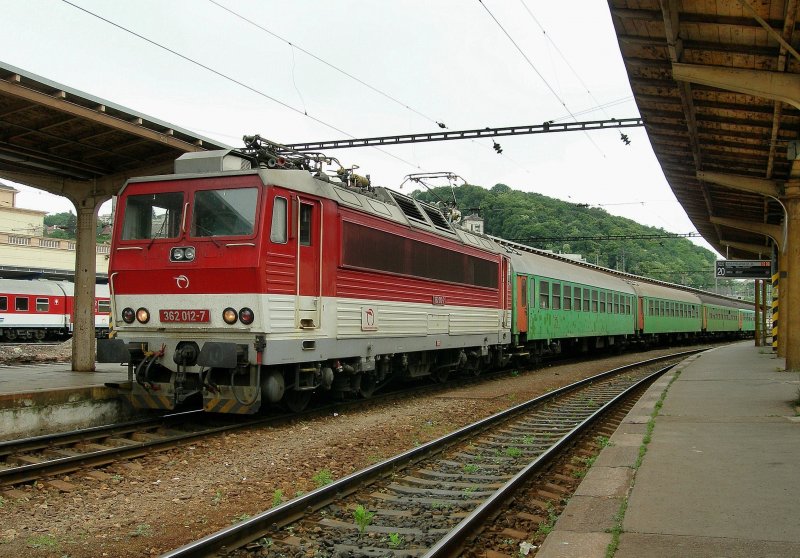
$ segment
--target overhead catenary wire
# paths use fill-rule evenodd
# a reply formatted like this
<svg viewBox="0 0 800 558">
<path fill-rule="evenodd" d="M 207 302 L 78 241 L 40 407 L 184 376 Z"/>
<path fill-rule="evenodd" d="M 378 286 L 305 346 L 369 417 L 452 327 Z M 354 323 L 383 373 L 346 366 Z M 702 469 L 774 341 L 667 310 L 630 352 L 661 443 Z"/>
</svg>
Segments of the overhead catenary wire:
<svg viewBox="0 0 800 558">
<path fill-rule="evenodd" d="M 543 26 L 535 16 L 526 3 L 525 0 L 519 0 L 525 10 L 542 32 L 545 38 L 555 49 L 566 65 L 584 88 L 585 88 L 586 92 L 594 102 L 597 108 L 601 109 L 608 117 L 608 114 L 605 110 L 603 105 L 596 99 L 586 83 L 582 79 L 578 73 L 570 63 L 566 56 L 563 54 L 558 46 L 552 39 Z M 633 97 L 628 97 L 629 99 Z"/>
<path fill-rule="evenodd" d="M 566 103 L 558 94 L 542 74 L 533 63 L 520 46 L 500 22 L 486 5 L 483 0 L 477 0 L 488 14 L 506 36 L 545 85 L 574 120 L 577 121 L 576 116 L 571 112 Z M 599 152 L 605 156 L 603 152 L 597 144 L 587 133 L 586 135 L 589 140 Z"/>
<path fill-rule="evenodd" d="M 314 121 L 328 128 L 352 138 L 353 135 L 321 119 L 308 114 L 304 111 L 257 89 L 245 83 L 206 65 L 192 58 L 140 34 L 68 0 L 60 0 L 64 3 L 104 22 L 118 29 L 136 37 L 154 46 L 170 53 L 188 62 L 246 89 L 279 105 Z M 384 150 L 376 148 L 383 153 L 414 168 L 420 169 L 420 166 Z"/>
<path fill-rule="evenodd" d="M 354 75 L 315 54 L 267 28 L 259 24 L 239 13 L 221 4 L 215 0 L 208 0 L 208 1 L 237 18 L 253 26 L 275 38 L 286 43 L 296 49 L 324 65 L 353 80 L 376 93 L 431 122 L 441 126 L 441 121 L 427 115 L 409 105 L 386 92 L 368 83 Z"/>
</svg>

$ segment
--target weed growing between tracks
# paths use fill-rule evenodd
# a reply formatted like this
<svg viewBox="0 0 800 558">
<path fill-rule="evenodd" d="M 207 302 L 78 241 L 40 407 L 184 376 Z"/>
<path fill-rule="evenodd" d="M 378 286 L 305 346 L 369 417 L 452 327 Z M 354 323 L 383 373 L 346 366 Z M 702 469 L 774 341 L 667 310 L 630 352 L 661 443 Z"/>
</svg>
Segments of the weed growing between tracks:
<svg viewBox="0 0 800 558">
<path fill-rule="evenodd" d="M 639 450 L 639 454 L 634 466 L 634 472 L 631 482 L 630 489 L 635 484 L 636 474 L 642 463 L 647 451 L 647 447 L 651 441 L 653 432 L 655 427 L 655 419 L 659 415 L 665 399 L 670 388 L 679 377 L 682 371 L 678 370 L 674 374 L 672 378 L 662 392 L 660 398 L 656 403 L 648 421 L 645 435 Z M 615 524 L 611 530 L 612 540 L 609 544 L 606 551 L 606 558 L 613 558 L 618 548 L 621 535 L 623 531 L 622 525 L 628 506 L 628 495 L 626 495 L 621 502 L 620 507 L 614 518 Z"/>
</svg>

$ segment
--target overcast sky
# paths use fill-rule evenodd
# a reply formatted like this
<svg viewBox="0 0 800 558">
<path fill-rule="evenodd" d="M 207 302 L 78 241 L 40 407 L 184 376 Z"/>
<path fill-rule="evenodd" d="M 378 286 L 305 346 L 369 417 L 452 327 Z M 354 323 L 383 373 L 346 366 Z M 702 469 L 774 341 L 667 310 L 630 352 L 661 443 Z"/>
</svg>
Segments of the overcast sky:
<svg viewBox="0 0 800 558">
<path fill-rule="evenodd" d="M 632 117 L 639 116 L 623 66 L 606 1 L 549 2 L 532 0 L 297 0 L 292 2 L 264 0 L 68 0 L 0 0 L 1 61 L 32 73 L 233 146 L 241 146 L 241 135 L 256 133 L 282 143 L 437 131 L 436 120 L 453 130 Z M 666 183 L 643 128 L 627 128 L 631 145 L 622 143 L 619 130 L 558 133 L 498 138 L 503 155 L 494 152 L 491 139 L 457 141 L 329 151 L 346 166 L 355 164 L 377 184 L 396 189 L 409 172 L 450 171 L 487 188 L 499 183 L 576 203 L 599 205 L 611 213 L 681 234 L 696 231 Z M 71 209 L 70 202 L 24 187 L 18 205 L 57 212 Z"/>
</svg>

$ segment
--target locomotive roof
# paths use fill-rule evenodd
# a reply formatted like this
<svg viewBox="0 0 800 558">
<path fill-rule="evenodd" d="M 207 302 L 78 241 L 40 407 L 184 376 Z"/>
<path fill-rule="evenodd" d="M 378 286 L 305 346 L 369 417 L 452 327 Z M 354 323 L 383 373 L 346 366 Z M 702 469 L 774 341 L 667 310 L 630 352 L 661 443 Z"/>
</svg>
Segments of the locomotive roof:
<svg viewBox="0 0 800 558">
<path fill-rule="evenodd" d="M 263 185 L 276 185 L 317 197 L 330 199 L 343 206 L 359 211 L 418 230 L 425 231 L 474 248 L 495 253 L 502 253 L 504 250 L 486 236 L 469 232 L 452 226 L 435 206 L 422 203 L 410 197 L 387 188 L 375 187 L 366 194 L 359 188 L 351 188 L 342 183 L 316 177 L 304 170 L 286 169 L 269 169 L 262 168 L 255 170 L 209 172 L 205 171 L 177 174 L 135 178 L 129 180 L 120 193 L 130 184 L 145 182 L 182 180 L 200 178 L 251 175 L 258 175 Z"/>
</svg>

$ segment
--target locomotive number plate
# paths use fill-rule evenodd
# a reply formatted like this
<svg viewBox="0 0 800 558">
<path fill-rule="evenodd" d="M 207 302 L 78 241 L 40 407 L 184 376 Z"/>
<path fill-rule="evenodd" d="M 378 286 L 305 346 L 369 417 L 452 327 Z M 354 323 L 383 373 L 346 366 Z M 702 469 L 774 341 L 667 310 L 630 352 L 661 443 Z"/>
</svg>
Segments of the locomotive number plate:
<svg viewBox="0 0 800 558">
<path fill-rule="evenodd" d="M 159 311 L 159 318 L 162 323 L 200 323 L 209 322 L 210 310 L 200 309 L 191 310 L 185 309 L 163 309 Z"/>
</svg>

